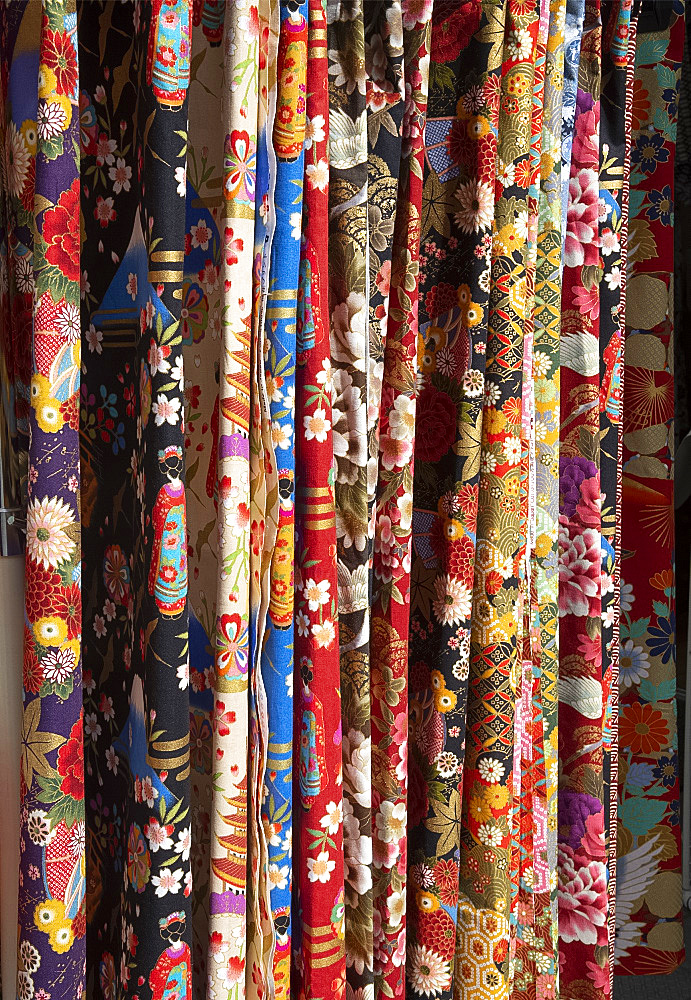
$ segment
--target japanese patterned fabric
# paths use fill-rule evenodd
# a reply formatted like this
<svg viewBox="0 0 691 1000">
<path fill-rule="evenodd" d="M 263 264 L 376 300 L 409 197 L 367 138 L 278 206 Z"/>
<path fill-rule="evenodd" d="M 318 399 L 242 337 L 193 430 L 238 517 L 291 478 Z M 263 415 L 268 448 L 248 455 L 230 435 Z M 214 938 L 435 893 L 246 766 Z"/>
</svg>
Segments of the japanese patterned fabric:
<svg viewBox="0 0 691 1000">
<path fill-rule="evenodd" d="M 11 403 L 10 458 L 27 503 L 17 981 L 18 1000 L 241 1000 L 373 1000 L 402 996 L 472 1000 L 604 1000 L 615 975 L 671 972 L 683 959 L 675 691 L 673 230 L 675 135 L 684 35 L 684 3 L 623 0 L 153 0 L 149 2 L 10 0 L 0 6 L 0 321 L 4 397 Z"/>
</svg>

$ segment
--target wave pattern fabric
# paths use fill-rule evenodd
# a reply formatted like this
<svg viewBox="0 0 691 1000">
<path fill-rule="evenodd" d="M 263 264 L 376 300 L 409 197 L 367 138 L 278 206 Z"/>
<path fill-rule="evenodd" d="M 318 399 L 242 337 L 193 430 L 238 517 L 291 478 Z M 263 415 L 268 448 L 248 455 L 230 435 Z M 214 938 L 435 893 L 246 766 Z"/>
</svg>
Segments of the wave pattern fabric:
<svg viewBox="0 0 691 1000">
<path fill-rule="evenodd" d="M 675 144 L 686 14 L 682 0 L 381 0 L 153 0 L 147 4 L 106 0 L 10 0 L 0 6 L 0 322 L 3 455 L 12 493 L 27 506 L 22 740 L 12 765 L 21 767 L 21 851 L 17 963 L 18 1000 L 385 1000 L 611 1000 L 614 974 L 669 973 L 683 960 L 675 681 L 673 228 Z"/>
</svg>

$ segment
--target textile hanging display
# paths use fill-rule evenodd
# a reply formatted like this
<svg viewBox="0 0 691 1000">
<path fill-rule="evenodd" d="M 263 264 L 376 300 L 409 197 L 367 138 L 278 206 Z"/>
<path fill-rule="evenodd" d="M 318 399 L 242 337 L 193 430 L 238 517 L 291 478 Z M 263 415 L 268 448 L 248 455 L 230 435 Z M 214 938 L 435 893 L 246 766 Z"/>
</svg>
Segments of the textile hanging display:
<svg viewBox="0 0 691 1000">
<path fill-rule="evenodd" d="M 21 745 L 2 767 L 20 769 L 21 819 L 16 991 L 20 1000 L 288 1000 L 385 1000 L 611 1000 L 614 976 L 672 972 L 683 960 L 675 647 L 674 484 L 674 166 L 685 21 L 683 0 L 149 0 L 9 0 L 0 6 L 0 381 L 6 413 L 7 473 L 24 508 L 26 575 Z"/>
</svg>

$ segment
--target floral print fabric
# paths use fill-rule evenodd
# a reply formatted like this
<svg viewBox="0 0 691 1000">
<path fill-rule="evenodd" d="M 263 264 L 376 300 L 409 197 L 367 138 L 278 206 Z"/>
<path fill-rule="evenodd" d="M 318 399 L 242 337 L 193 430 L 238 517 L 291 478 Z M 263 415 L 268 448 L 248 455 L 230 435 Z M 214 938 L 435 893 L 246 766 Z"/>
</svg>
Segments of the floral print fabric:
<svg viewBox="0 0 691 1000">
<path fill-rule="evenodd" d="M 592 0 L 154 0 L 150 3 L 11 0 L 0 8 L 0 365 L 12 492 L 27 508 L 21 771 L 21 853 L 17 987 L 20 1000 L 91 996 L 105 1000 L 177 1000 L 447 998 L 451 1000 L 610 1000 L 613 975 L 671 971 L 682 959 L 674 646 L 672 242 L 675 134 L 684 25 L 683 4 Z"/>
<path fill-rule="evenodd" d="M 6 9 L 4 26 L 39 80 L 38 101 L 35 90 L 22 100 L 19 80 L 12 81 L 6 137 L 6 195 L 13 222 L 10 238 L 14 275 L 15 350 L 30 353 L 29 399 L 22 384 L 15 382 L 21 419 L 29 431 L 26 525 L 26 566 L 22 721 L 20 766 L 21 786 L 20 894 L 17 987 L 20 997 L 42 992 L 63 997 L 80 995 L 85 951 L 86 911 L 84 728 L 81 683 L 81 591 L 79 417 L 80 367 L 78 206 L 80 195 L 79 127 L 77 118 L 79 73 L 74 3 L 57 3 L 29 11 Z M 53 127 L 36 127 L 40 115 L 53 120 Z M 21 377 L 27 355 L 16 373 Z"/>
<path fill-rule="evenodd" d="M 673 339 L 670 278 L 673 268 L 673 243 L 669 229 L 673 220 L 673 161 L 680 65 L 683 50 L 684 14 L 675 7 L 662 27 L 654 12 L 643 10 L 638 23 L 632 110 L 629 272 L 627 290 L 624 388 L 621 607 L 619 675 L 620 705 L 619 734 L 619 859 L 618 864 L 616 970 L 630 974 L 654 973 L 672 969 L 684 958 L 680 909 L 678 769 L 675 702 L 673 476 L 669 441 L 673 440 L 674 386 L 672 371 Z"/>
</svg>

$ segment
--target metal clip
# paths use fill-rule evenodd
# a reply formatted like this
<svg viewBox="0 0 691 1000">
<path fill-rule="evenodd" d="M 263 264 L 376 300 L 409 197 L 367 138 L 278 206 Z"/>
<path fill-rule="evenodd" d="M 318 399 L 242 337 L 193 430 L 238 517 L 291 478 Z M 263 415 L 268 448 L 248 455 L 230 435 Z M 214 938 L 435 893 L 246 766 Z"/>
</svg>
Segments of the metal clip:
<svg viewBox="0 0 691 1000">
<path fill-rule="evenodd" d="M 24 508 L 18 504 L 21 499 L 16 476 L 13 472 L 11 459 L 12 453 L 10 441 L 10 423 L 7 414 L 10 403 L 7 393 L 1 390 L 0 395 L 0 557 L 18 555 L 24 552 L 26 527 L 26 513 Z"/>
</svg>

